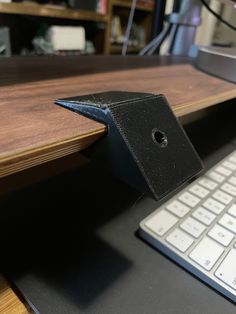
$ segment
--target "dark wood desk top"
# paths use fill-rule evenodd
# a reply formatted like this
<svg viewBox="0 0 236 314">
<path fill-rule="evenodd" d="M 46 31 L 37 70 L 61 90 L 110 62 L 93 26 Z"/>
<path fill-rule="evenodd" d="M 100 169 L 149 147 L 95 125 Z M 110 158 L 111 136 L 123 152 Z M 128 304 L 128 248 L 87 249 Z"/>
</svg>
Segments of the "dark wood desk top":
<svg viewBox="0 0 236 314">
<path fill-rule="evenodd" d="M 20 58 L 4 59 L 0 60 L 1 71 L 0 78 L 0 106 L 1 112 L 0 135 L 0 178 L 20 171 L 79 151 L 87 147 L 106 132 L 105 126 L 101 124 L 54 105 L 54 100 L 58 98 L 109 90 L 116 90 L 139 91 L 165 94 L 177 116 L 183 115 L 235 97 L 236 89 L 235 85 L 207 75 L 197 70 L 188 64 L 188 60 L 181 58 L 174 58 L 148 57 L 142 58 L 137 56 L 124 58 L 116 56 L 107 57 L 98 56 L 94 57 L 64 57 Z"/>
</svg>

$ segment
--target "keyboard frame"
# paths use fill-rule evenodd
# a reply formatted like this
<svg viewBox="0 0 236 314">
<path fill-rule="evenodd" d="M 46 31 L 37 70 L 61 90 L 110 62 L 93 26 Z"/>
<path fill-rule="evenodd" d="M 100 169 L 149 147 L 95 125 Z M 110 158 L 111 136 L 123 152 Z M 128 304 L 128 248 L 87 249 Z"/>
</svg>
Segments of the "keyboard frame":
<svg viewBox="0 0 236 314">
<path fill-rule="evenodd" d="M 229 154 L 209 169 L 208 169 L 206 173 L 201 175 L 164 203 L 139 223 L 139 235 L 148 243 L 188 271 L 232 301 L 236 304 L 236 291 L 225 283 L 217 278 L 214 274 L 231 249 L 236 250 L 234 246 L 236 242 L 236 234 L 228 247 L 220 246 L 225 249 L 223 253 L 210 271 L 206 270 L 188 256 L 195 247 L 216 224 L 225 213 L 227 213 L 228 209 L 235 201 L 236 197 L 233 197 L 233 199 L 217 217 L 209 227 L 205 225 L 206 229 L 196 240 L 192 235 L 194 240 L 193 244 L 189 247 L 185 253 L 183 253 L 166 241 L 165 238 L 187 218 L 192 216 L 193 211 L 194 211 L 223 184 L 233 175 L 228 176 L 222 183 L 218 183 L 217 187 L 209 193 L 206 197 L 201 199 L 197 206 L 192 208 L 182 219 L 176 216 L 165 208 L 170 203 L 186 191 L 187 191 L 201 179 L 206 176 L 207 173 L 212 171 L 232 156 L 236 157 L 236 150 Z M 145 222 L 162 210 L 164 209 L 169 213 L 178 218 L 178 222 L 165 233 L 162 237 L 158 235 L 146 226 Z M 211 239 L 220 245 L 217 241 L 208 236 Z M 196 195 L 190 192 L 194 196 Z M 217 182 L 212 179 L 212 181 Z M 236 171 L 234 171 L 235 175 Z"/>
</svg>

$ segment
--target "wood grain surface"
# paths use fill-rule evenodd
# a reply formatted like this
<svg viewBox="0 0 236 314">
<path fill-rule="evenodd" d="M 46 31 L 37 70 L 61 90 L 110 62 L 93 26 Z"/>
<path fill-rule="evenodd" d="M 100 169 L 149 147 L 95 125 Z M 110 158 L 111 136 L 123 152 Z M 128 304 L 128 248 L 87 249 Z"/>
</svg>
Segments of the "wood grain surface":
<svg viewBox="0 0 236 314">
<path fill-rule="evenodd" d="M 32 2 L 26 3 L 0 3 L 0 13 L 13 14 L 29 15 L 38 16 L 58 18 L 90 21 L 103 22 L 108 22 L 108 16 L 96 12 L 90 11 L 72 9 L 53 5 L 43 5 L 36 3 Z"/>
<path fill-rule="evenodd" d="M 70 62 L 63 63 L 66 58 L 56 58 L 53 66 L 54 58 L 45 58 L 43 63 L 39 58 L 32 58 L 28 61 L 21 63 L 19 58 L 13 63 L 9 61 L 9 71 L 2 71 L 0 78 L 0 108 L 1 112 L 0 135 L 0 178 L 42 163 L 83 150 L 93 143 L 106 132 L 105 126 L 82 116 L 55 105 L 54 99 L 111 90 L 142 91 L 165 95 L 177 116 L 183 115 L 218 103 L 236 97 L 236 85 L 202 73 L 189 64 L 182 64 L 174 65 L 171 59 L 171 65 L 161 65 L 166 63 L 161 60 L 158 65 L 158 58 L 129 58 L 131 66 L 125 58 L 115 57 L 104 57 L 96 58 L 79 57 L 70 59 Z M 56 67 L 60 68 L 57 75 Z M 40 67 L 36 64 L 39 59 Z"/>
<path fill-rule="evenodd" d="M 24 314 L 29 313 L 25 306 L 20 300 L 11 288 L 6 280 L 0 275 L 0 313 L 3 314 Z"/>
</svg>

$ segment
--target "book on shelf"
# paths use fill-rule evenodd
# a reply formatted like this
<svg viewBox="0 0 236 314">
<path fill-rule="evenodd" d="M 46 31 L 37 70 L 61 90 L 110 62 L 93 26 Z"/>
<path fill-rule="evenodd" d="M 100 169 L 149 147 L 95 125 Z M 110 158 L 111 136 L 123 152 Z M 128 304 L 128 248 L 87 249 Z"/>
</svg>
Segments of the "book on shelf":
<svg viewBox="0 0 236 314">
<path fill-rule="evenodd" d="M 96 10 L 98 13 L 105 14 L 107 13 L 107 0 L 97 0 L 97 8 Z"/>
</svg>

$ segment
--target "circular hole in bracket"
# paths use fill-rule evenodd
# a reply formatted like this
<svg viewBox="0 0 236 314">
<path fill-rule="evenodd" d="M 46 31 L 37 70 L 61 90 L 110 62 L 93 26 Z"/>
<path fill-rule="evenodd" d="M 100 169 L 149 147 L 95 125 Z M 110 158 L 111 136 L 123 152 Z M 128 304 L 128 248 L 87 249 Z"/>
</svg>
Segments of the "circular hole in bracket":
<svg viewBox="0 0 236 314">
<path fill-rule="evenodd" d="M 165 133 L 155 128 L 155 129 L 152 130 L 152 137 L 153 141 L 157 144 L 162 148 L 165 148 L 167 146 L 168 142 L 167 137 Z"/>
</svg>

